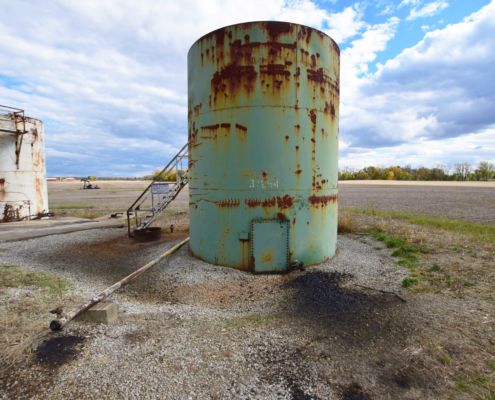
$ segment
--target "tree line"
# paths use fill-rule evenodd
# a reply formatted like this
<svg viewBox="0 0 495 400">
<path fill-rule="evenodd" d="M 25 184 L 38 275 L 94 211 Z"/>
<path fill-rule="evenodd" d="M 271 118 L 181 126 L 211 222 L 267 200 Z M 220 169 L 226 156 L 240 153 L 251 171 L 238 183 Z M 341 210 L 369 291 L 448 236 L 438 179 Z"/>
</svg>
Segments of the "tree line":
<svg viewBox="0 0 495 400">
<path fill-rule="evenodd" d="M 482 161 L 476 167 L 468 163 L 460 163 L 454 164 L 453 168 L 448 168 L 444 166 L 440 166 L 429 168 L 425 167 L 413 168 L 409 166 L 400 167 L 402 166 L 382 167 L 370 166 L 358 170 L 347 168 L 339 171 L 339 180 L 399 180 L 436 181 L 487 181 L 495 179 L 495 164 L 487 161 Z"/>
</svg>

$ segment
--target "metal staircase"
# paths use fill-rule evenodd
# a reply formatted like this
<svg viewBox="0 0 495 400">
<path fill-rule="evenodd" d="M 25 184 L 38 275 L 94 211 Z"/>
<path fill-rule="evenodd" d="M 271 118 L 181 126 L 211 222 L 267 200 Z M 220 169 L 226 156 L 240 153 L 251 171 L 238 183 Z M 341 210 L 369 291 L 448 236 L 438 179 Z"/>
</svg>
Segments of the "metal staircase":
<svg viewBox="0 0 495 400">
<path fill-rule="evenodd" d="M 185 144 L 165 167 L 160 172 L 152 182 L 127 210 L 128 232 L 129 237 L 133 236 L 131 225 L 131 218 L 133 217 L 133 224 L 136 230 L 140 230 L 148 228 L 159 216 L 165 209 L 176 197 L 189 180 L 188 169 L 188 144 Z M 174 172 L 176 177 L 175 182 L 163 182 L 158 180 L 160 176 L 174 175 Z"/>
</svg>

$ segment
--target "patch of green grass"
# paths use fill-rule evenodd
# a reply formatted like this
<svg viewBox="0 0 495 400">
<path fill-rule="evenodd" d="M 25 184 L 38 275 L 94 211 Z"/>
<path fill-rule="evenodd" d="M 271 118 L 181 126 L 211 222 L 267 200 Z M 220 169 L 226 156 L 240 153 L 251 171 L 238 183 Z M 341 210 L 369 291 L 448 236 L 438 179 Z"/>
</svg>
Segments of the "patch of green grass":
<svg viewBox="0 0 495 400">
<path fill-rule="evenodd" d="M 483 241 L 495 245 L 495 225 L 490 225 L 440 217 L 426 215 L 414 214 L 401 211 L 385 211 L 372 208 L 346 208 L 345 210 L 358 214 L 385 217 L 406 221 L 413 224 L 420 225 L 432 228 L 445 230 L 465 235 L 477 240 Z"/>
<path fill-rule="evenodd" d="M 431 266 L 432 267 L 428 269 L 428 272 L 440 272 L 441 270 L 440 266 L 436 263 L 435 263 Z"/>
<path fill-rule="evenodd" d="M 52 295 L 60 295 L 70 288 L 70 284 L 66 279 L 47 272 L 31 270 L 8 265 L 0 265 L 0 287 L 19 287 L 34 286 L 48 291 Z"/>
<path fill-rule="evenodd" d="M 371 232 L 374 238 L 384 243 L 386 247 L 393 250 L 391 254 L 392 256 L 397 258 L 397 264 L 410 270 L 410 275 L 402 281 L 402 287 L 409 288 L 418 284 L 421 274 L 417 271 L 418 261 L 417 255 L 421 249 L 416 245 L 407 242 L 406 238 L 400 235 L 391 235 L 377 228 L 373 228 Z"/>
<path fill-rule="evenodd" d="M 495 371 L 495 360 L 487 360 L 486 362 L 486 366 L 490 369 L 494 371 Z"/>
<path fill-rule="evenodd" d="M 449 365 L 453 362 L 452 361 L 449 355 L 445 354 L 439 354 L 437 358 L 439 362 L 443 364 L 444 365 Z"/>
<path fill-rule="evenodd" d="M 379 229 L 375 228 L 371 230 L 371 232 L 374 238 L 378 240 L 384 242 L 388 249 L 393 249 L 392 256 L 397 257 L 398 259 L 397 263 L 410 269 L 414 268 L 418 261 L 416 254 L 420 251 L 419 247 L 413 244 L 407 242 L 403 236 L 397 235 L 390 235 Z"/>
<path fill-rule="evenodd" d="M 461 392 L 469 394 L 473 399 L 478 400 L 495 400 L 495 383 L 492 378 L 479 373 L 475 373 L 457 380 L 455 383 L 455 389 Z"/>
<path fill-rule="evenodd" d="M 470 280 L 454 276 L 444 271 L 437 263 L 433 263 L 430 268 L 420 265 L 419 254 L 425 251 L 423 248 L 415 244 L 407 242 L 406 238 L 400 235 L 394 234 L 390 234 L 378 228 L 372 228 L 370 231 L 374 238 L 384 243 L 386 247 L 392 250 L 391 255 L 396 258 L 396 263 L 408 269 L 410 273 L 402 282 L 402 286 L 416 292 L 422 292 L 444 288 L 448 288 L 454 290 L 458 290 L 463 287 L 466 288 L 478 285 L 478 281 Z"/>
<path fill-rule="evenodd" d="M 406 288 L 408 288 L 417 284 L 418 283 L 418 279 L 413 277 L 406 277 L 402 282 L 402 286 Z"/>
<path fill-rule="evenodd" d="M 249 327 L 249 326 L 254 327 L 266 325 L 279 318 L 277 316 L 271 315 L 250 314 L 246 316 L 236 317 L 229 318 L 224 321 L 227 328 L 232 329 L 239 329 Z"/>
</svg>

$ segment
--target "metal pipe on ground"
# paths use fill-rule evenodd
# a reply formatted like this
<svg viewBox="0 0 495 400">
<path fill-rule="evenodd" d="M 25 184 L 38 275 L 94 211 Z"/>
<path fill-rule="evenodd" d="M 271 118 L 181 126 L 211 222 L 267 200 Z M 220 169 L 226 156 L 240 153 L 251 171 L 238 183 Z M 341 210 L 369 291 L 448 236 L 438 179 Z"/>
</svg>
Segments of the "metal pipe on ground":
<svg viewBox="0 0 495 400">
<path fill-rule="evenodd" d="M 160 256 L 149 262 L 140 268 L 104 290 L 85 303 L 77 307 L 67 314 L 66 314 L 59 318 L 52 320 L 49 326 L 52 331 L 58 331 L 63 329 L 70 321 L 83 312 L 89 309 L 98 303 L 104 300 L 115 291 L 133 281 L 166 257 L 172 254 L 189 241 L 189 237 L 188 237 L 162 254 Z"/>
</svg>

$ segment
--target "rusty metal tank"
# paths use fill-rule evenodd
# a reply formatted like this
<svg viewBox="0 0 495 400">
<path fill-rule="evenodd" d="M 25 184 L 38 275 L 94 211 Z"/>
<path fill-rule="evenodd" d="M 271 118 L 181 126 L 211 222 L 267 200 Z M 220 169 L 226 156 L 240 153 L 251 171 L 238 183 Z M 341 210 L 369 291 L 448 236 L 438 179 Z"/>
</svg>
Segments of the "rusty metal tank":
<svg viewBox="0 0 495 400">
<path fill-rule="evenodd" d="M 23 110 L 5 106 L 0 106 L 0 222 L 8 222 L 31 219 L 40 216 L 48 211 L 48 201 L 43 136 L 43 121 L 25 116 Z"/>
<path fill-rule="evenodd" d="M 335 254 L 337 231 L 337 182 L 339 91 L 339 47 L 328 35 L 309 27 L 285 22 L 266 21 L 237 24 L 213 31 L 195 42 L 188 53 L 188 83 L 190 230 L 190 248 L 194 255 L 211 263 L 257 272 L 272 272 L 285 271 L 299 261 L 307 265 L 319 263 Z"/>
</svg>

